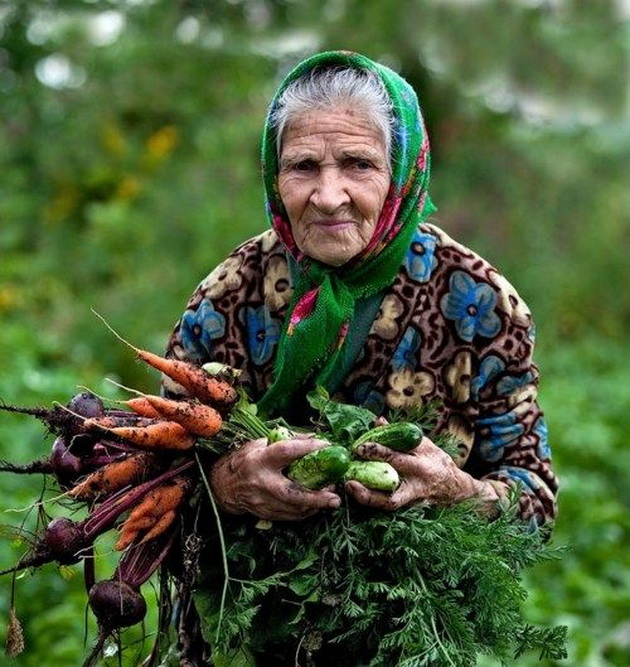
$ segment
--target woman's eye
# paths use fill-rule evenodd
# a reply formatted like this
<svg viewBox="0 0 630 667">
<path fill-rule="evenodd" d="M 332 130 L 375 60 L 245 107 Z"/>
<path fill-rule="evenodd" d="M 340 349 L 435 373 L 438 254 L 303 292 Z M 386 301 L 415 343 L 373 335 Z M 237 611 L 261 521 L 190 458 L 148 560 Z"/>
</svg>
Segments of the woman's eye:
<svg viewBox="0 0 630 667">
<path fill-rule="evenodd" d="M 313 171 L 316 167 L 316 163 L 312 160 L 301 160 L 303 161 L 296 162 L 293 167 L 295 171 L 305 172 Z"/>
<path fill-rule="evenodd" d="M 353 158 L 347 161 L 347 166 L 358 171 L 365 171 L 370 169 L 374 166 L 371 161 L 367 159 L 357 158 Z"/>
</svg>

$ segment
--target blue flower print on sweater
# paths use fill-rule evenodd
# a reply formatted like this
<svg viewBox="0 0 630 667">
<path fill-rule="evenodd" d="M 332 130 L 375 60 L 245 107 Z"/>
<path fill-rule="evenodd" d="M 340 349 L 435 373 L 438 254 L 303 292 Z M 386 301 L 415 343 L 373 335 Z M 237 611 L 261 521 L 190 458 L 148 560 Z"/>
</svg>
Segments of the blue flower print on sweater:
<svg viewBox="0 0 630 667">
<path fill-rule="evenodd" d="M 203 299 L 197 308 L 186 310 L 182 317 L 180 330 L 181 341 L 187 356 L 196 361 L 207 359 L 211 356 L 212 341 L 223 336 L 225 332 L 225 318 L 220 313 L 216 312 L 211 301 L 207 299 Z"/>
<path fill-rule="evenodd" d="M 442 297 L 440 305 L 443 313 L 446 318 L 454 321 L 457 334 L 463 341 L 470 342 L 476 334 L 488 338 L 494 338 L 501 329 L 501 320 L 495 312 L 497 296 L 494 290 L 486 283 L 478 283 L 469 275 L 462 271 L 454 271 L 449 281 L 450 291 Z"/>
<path fill-rule="evenodd" d="M 401 341 L 397 347 L 393 355 L 391 364 L 393 371 L 398 372 L 406 368 L 414 368 L 416 364 L 416 354 L 421 344 L 421 333 L 412 327 L 409 327 L 405 332 Z"/>
<path fill-rule="evenodd" d="M 542 489 L 544 485 L 541 479 L 534 473 L 528 470 L 514 466 L 499 466 L 497 473 L 507 481 L 515 482 L 520 488 L 522 493 L 532 496 L 536 496 L 538 492 Z M 535 532 L 540 526 L 539 518 L 534 515 L 530 519 L 526 526 L 530 532 Z"/>
<path fill-rule="evenodd" d="M 437 239 L 433 236 L 417 230 L 413 238 L 410 246 L 407 252 L 404 263 L 407 272 L 412 279 L 418 282 L 427 282 L 430 278 L 433 271 L 437 265 L 437 260 L 435 256 L 435 250 L 437 243 Z"/>
<path fill-rule="evenodd" d="M 505 364 L 502 359 L 494 355 L 489 355 L 481 361 L 478 373 L 471 381 L 471 395 L 475 400 L 479 399 L 480 392 L 491 382 L 491 380 L 505 369 Z"/>
<path fill-rule="evenodd" d="M 505 474 L 514 481 L 521 483 L 526 493 L 532 493 L 538 490 L 542 487 L 542 483 L 539 477 L 532 472 L 519 467 L 509 466 L 499 466 L 498 471 Z"/>
<path fill-rule="evenodd" d="M 279 320 L 271 316 L 268 308 L 265 305 L 257 307 L 245 307 L 245 313 L 246 325 L 248 336 L 248 341 L 252 362 L 256 365 L 262 365 L 270 359 L 279 340 L 281 326 Z"/>
<path fill-rule="evenodd" d="M 503 378 L 497 383 L 497 391 L 500 396 L 508 396 L 534 382 L 534 376 L 530 370 L 519 376 L 510 375 Z"/>
<path fill-rule="evenodd" d="M 476 445 L 481 456 L 486 460 L 490 462 L 495 462 L 499 460 L 503 457 L 505 447 L 516 441 L 522 434 L 524 430 L 523 424 L 519 423 L 514 412 L 507 412 L 502 414 L 478 419 L 476 423 L 477 429 L 477 440 Z"/>
<path fill-rule="evenodd" d="M 537 436 L 538 440 L 537 453 L 540 459 L 545 460 L 551 460 L 551 451 L 548 440 L 548 428 L 544 417 L 539 417 L 533 427 L 533 433 Z"/>
</svg>

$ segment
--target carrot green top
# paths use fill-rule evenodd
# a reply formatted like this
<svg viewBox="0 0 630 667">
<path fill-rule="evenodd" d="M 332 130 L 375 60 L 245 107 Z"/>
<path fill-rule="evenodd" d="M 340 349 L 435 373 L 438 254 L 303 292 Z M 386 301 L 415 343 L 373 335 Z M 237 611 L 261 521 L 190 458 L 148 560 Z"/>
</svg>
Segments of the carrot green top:
<svg viewBox="0 0 630 667">
<path fill-rule="evenodd" d="M 392 283 L 399 270 L 418 224 L 434 210 L 428 194 L 430 167 L 429 144 L 417 97 L 412 87 L 394 71 L 362 55 L 346 51 L 331 51 L 317 54 L 301 62 L 286 77 L 279 87 L 270 105 L 263 137 L 262 160 L 267 214 L 271 225 L 297 264 L 293 296 L 280 338 L 274 369 L 274 381 L 259 403 L 260 409 L 269 414 L 281 411 L 304 386 L 326 385 L 334 374 L 345 344 L 348 325 L 355 316 L 357 301 L 373 296 Z M 341 267 L 329 266 L 301 254 L 295 242 L 289 220 L 278 192 L 278 165 L 276 133 L 271 121 L 281 95 L 288 85 L 315 68 L 342 67 L 362 69 L 379 78 L 391 99 L 394 118 L 391 154 L 391 185 L 370 243 L 360 255 Z"/>
</svg>

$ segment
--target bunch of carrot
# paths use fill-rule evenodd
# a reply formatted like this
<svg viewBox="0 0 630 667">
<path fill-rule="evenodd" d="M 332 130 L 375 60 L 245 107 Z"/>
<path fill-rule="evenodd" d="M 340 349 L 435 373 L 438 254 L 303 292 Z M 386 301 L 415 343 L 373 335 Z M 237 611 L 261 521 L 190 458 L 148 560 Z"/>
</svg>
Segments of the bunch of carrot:
<svg viewBox="0 0 630 667">
<path fill-rule="evenodd" d="M 32 415 L 42 420 L 56 437 L 50 455 L 22 466 L 0 460 L 0 472 L 52 474 L 57 481 L 64 504 L 74 514 L 80 505 L 87 509 L 87 517 L 79 521 L 63 516 L 52 519 L 36 538 L 30 549 L 14 566 L 0 574 L 13 573 L 54 561 L 60 564 L 83 562 L 89 604 L 98 622 L 99 638 L 84 666 L 93 665 L 100 654 L 106 639 L 123 628 L 142 621 L 147 607 L 139 589 L 167 558 L 177 538 L 182 513 L 200 481 L 197 451 L 222 433 L 239 396 L 235 383 L 236 373 L 213 375 L 192 363 L 167 358 L 133 347 L 137 357 L 182 387 L 188 398 L 176 400 L 157 395 L 138 394 L 115 408 L 105 408 L 101 400 L 91 392 L 78 393 L 67 405 L 44 409 L 0 405 L 0 409 Z M 94 574 L 94 541 L 108 530 L 118 531 L 115 547 L 121 554 L 119 565 L 111 579 L 96 582 Z M 7 641 L 7 652 L 14 656 L 23 644 L 15 639 L 19 626 L 13 605 L 11 611 L 13 634 Z"/>
</svg>

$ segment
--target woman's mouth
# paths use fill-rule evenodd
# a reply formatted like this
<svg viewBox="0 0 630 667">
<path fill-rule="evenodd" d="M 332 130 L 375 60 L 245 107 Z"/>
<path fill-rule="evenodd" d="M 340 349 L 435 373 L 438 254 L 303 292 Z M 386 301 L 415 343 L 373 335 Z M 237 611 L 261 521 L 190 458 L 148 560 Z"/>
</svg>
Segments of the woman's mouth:
<svg viewBox="0 0 630 667">
<path fill-rule="evenodd" d="M 356 222 L 352 220 L 338 219 L 321 219 L 315 220 L 312 224 L 318 227 L 328 230 L 333 231 L 346 229 L 350 226 L 356 225 Z"/>
</svg>

